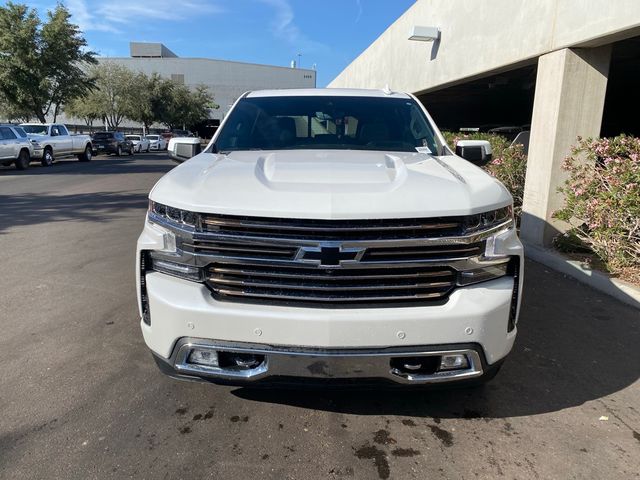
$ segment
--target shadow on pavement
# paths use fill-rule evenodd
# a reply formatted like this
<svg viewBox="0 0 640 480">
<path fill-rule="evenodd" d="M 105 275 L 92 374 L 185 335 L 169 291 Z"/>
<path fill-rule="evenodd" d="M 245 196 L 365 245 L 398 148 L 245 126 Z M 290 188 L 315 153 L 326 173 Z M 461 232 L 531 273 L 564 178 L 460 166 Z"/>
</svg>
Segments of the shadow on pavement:
<svg viewBox="0 0 640 480">
<path fill-rule="evenodd" d="M 148 203 L 147 195 L 118 192 L 98 192 L 65 195 L 39 194 L 0 195 L 0 234 L 6 229 L 12 227 L 39 224 L 48 224 L 61 221 L 73 220 L 103 222 L 117 218 L 123 210 L 146 208 Z"/>
<path fill-rule="evenodd" d="M 406 391 L 316 391 L 237 389 L 232 394 L 244 399 L 350 414 L 369 415 L 391 415 L 444 418 L 502 418 L 546 413 L 580 405 L 614 393 L 633 384 L 640 376 L 640 324 L 637 311 L 572 279 L 547 269 L 542 265 L 527 261 L 523 305 L 518 327 L 519 332 L 514 349 L 496 378 L 484 387 L 465 389 Z"/>
</svg>

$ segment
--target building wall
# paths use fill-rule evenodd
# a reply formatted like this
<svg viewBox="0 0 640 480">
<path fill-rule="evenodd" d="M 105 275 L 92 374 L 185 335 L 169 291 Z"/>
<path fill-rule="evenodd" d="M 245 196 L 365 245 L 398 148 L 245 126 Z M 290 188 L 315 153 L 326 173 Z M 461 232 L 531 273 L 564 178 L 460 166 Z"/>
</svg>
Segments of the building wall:
<svg viewBox="0 0 640 480">
<path fill-rule="evenodd" d="M 220 60 L 199 58 L 103 58 L 97 59 L 102 62 L 113 62 L 124 66 L 132 70 L 148 74 L 157 73 L 166 78 L 177 80 L 187 86 L 206 85 L 214 96 L 215 103 L 219 105 L 219 109 L 211 111 L 211 118 L 221 120 L 238 97 L 248 90 L 291 88 L 316 88 L 316 72 L 312 70 L 244 63 Z M 58 121 L 70 124 L 84 124 L 80 120 L 69 118 L 62 114 Z M 122 127 L 135 127 L 139 125 L 126 120 L 122 123 Z M 101 121 L 94 124 L 100 125 Z"/>
<path fill-rule="evenodd" d="M 639 34 L 640 28 L 640 0 L 418 0 L 413 6 L 331 82 L 330 87 L 382 88 L 387 85 L 396 90 L 420 93 L 481 76 L 527 62 L 535 62 L 539 56 L 563 48 L 573 46 L 597 46 Z M 407 40 L 413 25 L 438 27 L 441 31 L 441 41 L 433 43 Z"/>
<path fill-rule="evenodd" d="M 294 69 L 282 67 L 232 62 L 219 60 L 192 58 L 108 58 L 100 61 L 111 61 L 122 65 L 128 68 L 148 74 L 157 73 L 164 77 L 171 79 L 173 75 L 184 75 L 184 84 L 192 88 L 198 85 L 206 85 L 214 96 L 214 100 L 221 108 L 212 112 L 212 118 L 222 119 L 231 106 L 240 95 L 249 90 L 277 88 L 315 88 L 316 72 L 312 70 Z"/>
</svg>

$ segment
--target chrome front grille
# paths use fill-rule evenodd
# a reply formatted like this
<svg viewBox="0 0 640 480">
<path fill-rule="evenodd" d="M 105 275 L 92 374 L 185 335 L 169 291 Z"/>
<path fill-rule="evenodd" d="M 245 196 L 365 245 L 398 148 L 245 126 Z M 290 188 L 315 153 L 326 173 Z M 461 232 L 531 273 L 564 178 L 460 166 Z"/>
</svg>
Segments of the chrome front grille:
<svg viewBox="0 0 640 480">
<path fill-rule="evenodd" d="M 287 219 L 200 214 L 199 220 L 193 231 L 179 234 L 178 247 L 184 256 L 182 260 L 203 267 L 203 278 L 215 298 L 222 301 L 238 301 L 307 306 L 349 307 L 411 305 L 443 303 L 456 286 L 460 269 L 476 268 L 474 260 L 482 255 L 486 244 L 481 238 L 464 237 L 464 217 L 421 219 L 355 220 L 327 220 Z"/>
</svg>

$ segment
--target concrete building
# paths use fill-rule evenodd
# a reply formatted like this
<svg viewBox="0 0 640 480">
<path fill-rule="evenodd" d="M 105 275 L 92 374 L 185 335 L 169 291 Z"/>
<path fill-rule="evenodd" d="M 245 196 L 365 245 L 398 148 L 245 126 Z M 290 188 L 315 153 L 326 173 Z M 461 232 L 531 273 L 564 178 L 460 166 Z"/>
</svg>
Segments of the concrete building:
<svg viewBox="0 0 640 480">
<path fill-rule="evenodd" d="M 219 109 L 210 111 L 211 123 L 216 126 L 228 111 L 230 107 L 241 94 L 249 90 L 280 88 L 316 88 L 316 71 L 312 70 L 202 58 L 182 58 L 178 56 L 161 43 L 150 43 L 130 42 L 130 57 L 100 57 L 99 62 L 113 62 L 124 66 L 132 70 L 149 74 L 156 73 L 177 83 L 193 87 L 204 84 L 214 96 L 214 101 L 219 105 Z M 122 127 L 134 127 L 139 125 L 124 121 Z M 76 120 L 60 118 L 70 124 L 82 123 Z"/>
<path fill-rule="evenodd" d="M 551 217 L 562 201 L 556 190 L 566 179 L 560 165 L 579 135 L 583 137 L 624 133 L 640 134 L 638 81 L 640 70 L 640 1 L 631 0 L 417 0 L 415 4 L 342 72 L 329 86 L 334 87 L 382 88 L 388 84 L 391 89 L 412 92 L 424 103 L 441 127 L 456 130 L 462 127 L 486 128 L 513 125 L 531 127 L 531 134 L 521 235 L 529 245 L 548 246 L 556 233 L 564 227 Z M 423 41 L 409 40 L 415 27 L 430 27 L 417 30 Z"/>
</svg>

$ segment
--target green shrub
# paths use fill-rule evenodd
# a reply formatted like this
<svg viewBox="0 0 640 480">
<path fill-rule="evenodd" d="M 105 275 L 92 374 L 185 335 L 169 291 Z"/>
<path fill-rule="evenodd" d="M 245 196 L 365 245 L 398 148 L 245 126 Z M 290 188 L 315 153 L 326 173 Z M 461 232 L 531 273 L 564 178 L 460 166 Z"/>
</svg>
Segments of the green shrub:
<svg viewBox="0 0 640 480">
<path fill-rule="evenodd" d="M 636 269 L 640 267 L 640 139 L 622 135 L 609 139 L 580 139 L 562 166 L 570 174 L 564 185 L 560 190 L 565 196 L 564 207 L 555 213 L 554 216 L 571 224 L 572 228 L 568 234 L 575 237 L 588 246 L 602 259 L 609 271 L 616 272 L 629 267 Z"/>
<path fill-rule="evenodd" d="M 522 145 L 517 145 L 511 146 L 509 141 L 503 136 L 485 133 L 464 134 L 457 132 L 443 132 L 444 137 L 449 145 L 454 148 L 459 140 L 485 140 L 489 141 L 492 147 L 493 160 L 484 167 L 485 170 L 502 182 L 512 195 L 514 199 L 514 212 L 518 224 L 521 215 L 526 171 L 526 157 Z"/>
</svg>

